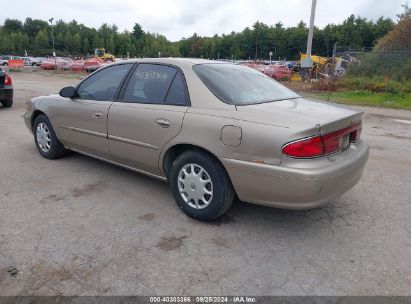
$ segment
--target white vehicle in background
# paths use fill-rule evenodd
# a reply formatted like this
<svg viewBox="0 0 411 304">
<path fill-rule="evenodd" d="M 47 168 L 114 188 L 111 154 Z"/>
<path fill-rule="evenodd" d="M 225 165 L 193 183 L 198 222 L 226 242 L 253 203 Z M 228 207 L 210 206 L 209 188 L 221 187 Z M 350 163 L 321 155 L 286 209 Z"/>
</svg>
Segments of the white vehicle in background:
<svg viewBox="0 0 411 304">
<path fill-rule="evenodd" d="M 27 66 L 40 66 L 43 61 L 42 58 L 34 57 L 22 57 L 22 58 L 24 61 L 24 65 Z"/>
<path fill-rule="evenodd" d="M 0 58 L 0 65 L 3 66 L 8 66 L 8 61 L 10 60 L 14 60 L 19 59 L 21 58 L 17 56 L 7 55 L 1 55 Z"/>
</svg>

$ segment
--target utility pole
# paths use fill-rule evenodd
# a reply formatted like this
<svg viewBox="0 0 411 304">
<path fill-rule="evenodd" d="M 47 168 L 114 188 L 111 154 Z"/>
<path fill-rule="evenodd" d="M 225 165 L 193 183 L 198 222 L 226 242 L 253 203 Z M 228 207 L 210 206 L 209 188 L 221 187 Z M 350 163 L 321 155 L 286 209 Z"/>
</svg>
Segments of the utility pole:
<svg viewBox="0 0 411 304">
<path fill-rule="evenodd" d="M 50 18 L 49 20 L 51 27 L 52 43 L 53 51 L 53 55 L 55 63 L 55 71 L 57 71 L 57 64 L 55 48 L 54 33 L 53 26 L 53 22 L 54 18 Z"/>
<path fill-rule="evenodd" d="M 54 57 L 56 56 L 55 51 L 55 44 L 54 37 L 53 22 L 54 18 L 50 18 L 49 20 L 51 27 L 52 44 L 53 51 L 53 55 Z"/>
<path fill-rule="evenodd" d="M 258 54 L 257 51 L 257 40 L 256 38 L 256 42 L 255 53 L 255 60 L 257 61 Z"/>
<path fill-rule="evenodd" d="M 335 75 L 336 65 L 336 57 L 337 47 L 337 43 L 336 41 L 333 47 L 332 58 L 332 71 L 331 75 L 333 76 Z"/>
<path fill-rule="evenodd" d="M 306 53 L 307 57 L 301 63 L 301 67 L 307 68 L 311 68 L 313 64 L 312 57 L 311 59 L 313 33 L 314 29 L 315 12 L 316 8 L 316 4 L 317 0 L 312 0 L 311 13 L 310 20 L 310 24 L 307 42 L 307 51 Z"/>
<path fill-rule="evenodd" d="M 336 41 L 333 47 L 332 58 L 334 63 L 334 61 L 336 56 L 337 48 L 337 43 Z"/>
</svg>

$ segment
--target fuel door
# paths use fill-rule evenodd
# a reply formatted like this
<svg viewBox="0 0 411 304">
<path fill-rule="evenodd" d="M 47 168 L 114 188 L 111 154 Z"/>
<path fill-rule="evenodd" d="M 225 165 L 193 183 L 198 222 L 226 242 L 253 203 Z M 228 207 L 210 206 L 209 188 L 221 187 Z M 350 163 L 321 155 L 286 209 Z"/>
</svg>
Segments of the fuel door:
<svg viewBox="0 0 411 304">
<path fill-rule="evenodd" d="M 220 139 L 223 144 L 229 146 L 235 147 L 240 145 L 241 144 L 242 136 L 242 130 L 240 127 L 232 125 L 227 125 L 222 128 L 221 133 L 221 137 Z"/>
</svg>

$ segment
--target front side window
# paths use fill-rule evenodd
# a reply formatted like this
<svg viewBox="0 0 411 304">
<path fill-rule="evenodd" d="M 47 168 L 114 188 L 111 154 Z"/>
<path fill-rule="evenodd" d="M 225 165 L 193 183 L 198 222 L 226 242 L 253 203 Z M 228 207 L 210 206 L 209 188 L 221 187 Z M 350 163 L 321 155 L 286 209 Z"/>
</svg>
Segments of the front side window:
<svg viewBox="0 0 411 304">
<path fill-rule="evenodd" d="M 113 100 L 120 85 L 122 81 L 129 71 L 133 64 L 119 64 L 121 65 L 116 65 L 103 69 L 85 80 L 80 84 L 77 90 L 77 94 L 79 99 L 102 100 Z"/>
<path fill-rule="evenodd" d="M 143 103 L 160 104 L 164 103 L 170 87 L 178 71 L 175 68 L 168 66 L 156 64 L 139 64 L 135 70 L 124 92 L 123 100 L 129 102 Z"/>
<path fill-rule="evenodd" d="M 221 100 L 226 103 L 236 105 L 244 105 L 275 101 L 287 99 L 299 98 L 300 96 L 287 88 L 281 84 L 260 72 L 250 68 L 238 65 L 230 64 L 200 64 L 193 66 L 193 69 L 206 86 Z"/>
</svg>

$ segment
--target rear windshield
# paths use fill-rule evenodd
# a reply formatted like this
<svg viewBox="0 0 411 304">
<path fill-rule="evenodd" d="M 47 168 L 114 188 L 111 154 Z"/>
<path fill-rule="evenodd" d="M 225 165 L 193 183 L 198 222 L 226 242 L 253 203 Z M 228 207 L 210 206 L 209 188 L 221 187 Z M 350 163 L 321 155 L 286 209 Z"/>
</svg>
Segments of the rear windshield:
<svg viewBox="0 0 411 304">
<path fill-rule="evenodd" d="M 226 103 L 236 105 L 244 105 L 268 102 L 289 99 L 299 98 L 299 95 L 262 73 L 250 68 L 238 65 L 230 64 L 200 64 L 193 66 L 194 71 L 208 88 L 220 99 Z"/>
</svg>

